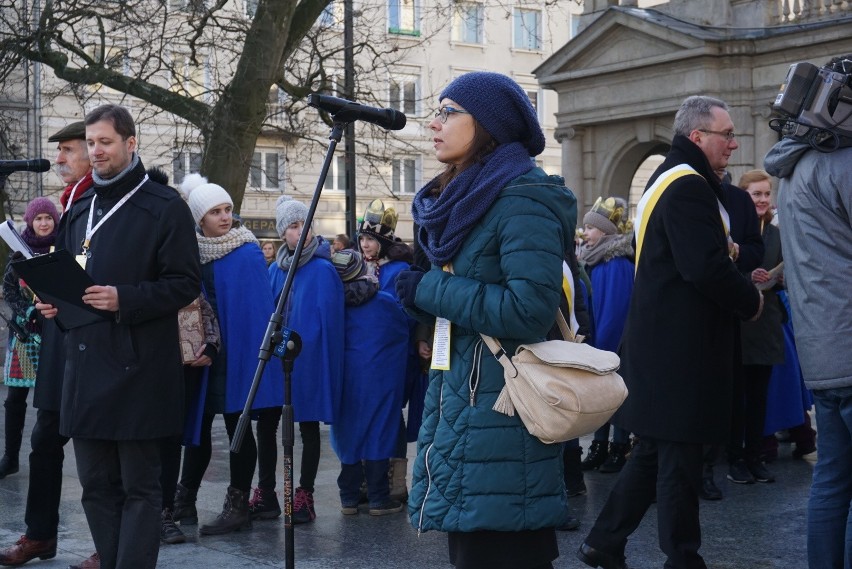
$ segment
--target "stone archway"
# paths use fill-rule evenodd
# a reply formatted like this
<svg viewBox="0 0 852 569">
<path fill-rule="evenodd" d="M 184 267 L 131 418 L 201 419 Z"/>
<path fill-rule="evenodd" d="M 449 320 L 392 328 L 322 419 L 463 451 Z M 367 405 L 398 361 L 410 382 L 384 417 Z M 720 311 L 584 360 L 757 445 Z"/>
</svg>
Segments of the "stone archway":
<svg viewBox="0 0 852 569">
<path fill-rule="evenodd" d="M 829 55 L 852 52 L 852 36 L 847 32 L 852 21 L 852 7 L 840 9 L 830 18 L 821 17 L 811 21 L 803 11 L 795 25 L 772 25 L 778 22 L 762 22 L 759 0 L 717 0 L 746 19 L 763 25 L 755 27 L 738 27 L 730 23 L 709 27 L 703 23 L 704 3 L 671 0 L 657 5 L 658 10 L 637 8 L 635 2 L 596 2 L 593 6 L 610 7 L 585 10 L 591 21 L 576 36 L 534 71 L 542 87 L 555 90 L 558 95 L 557 128 L 555 134 L 562 146 L 563 175 L 578 199 L 578 209 L 585 212 L 599 195 L 615 195 L 628 198 L 634 173 L 647 156 L 666 151 L 672 137 L 671 127 L 675 112 L 686 97 L 701 94 L 725 99 L 736 127 L 739 148 L 728 167 L 734 177 L 755 167 L 777 139 L 766 123 L 770 106 L 791 62 L 810 61 L 822 66 Z M 701 7 L 700 13 L 680 12 L 693 5 Z"/>
</svg>

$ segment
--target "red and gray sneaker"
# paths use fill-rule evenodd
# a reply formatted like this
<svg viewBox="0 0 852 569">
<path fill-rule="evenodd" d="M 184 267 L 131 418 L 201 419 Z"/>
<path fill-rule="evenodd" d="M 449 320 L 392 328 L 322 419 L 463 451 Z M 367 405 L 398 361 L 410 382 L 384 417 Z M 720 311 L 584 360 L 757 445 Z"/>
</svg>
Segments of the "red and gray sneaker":
<svg viewBox="0 0 852 569">
<path fill-rule="evenodd" d="M 249 513 L 252 520 L 268 520 L 278 518 L 281 514 L 281 509 L 276 494 L 274 490 L 266 490 L 258 487 L 254 489 L 253 495 L 249 502 Z"/>
<path fill-rule="evenodd" d="M 316 517 L 313 494 L 300 487 L 296 489 L 294 497 L 294 505 L 292 519 L 293 524 L 300 524 L 312 522 Z"/>
</svg>

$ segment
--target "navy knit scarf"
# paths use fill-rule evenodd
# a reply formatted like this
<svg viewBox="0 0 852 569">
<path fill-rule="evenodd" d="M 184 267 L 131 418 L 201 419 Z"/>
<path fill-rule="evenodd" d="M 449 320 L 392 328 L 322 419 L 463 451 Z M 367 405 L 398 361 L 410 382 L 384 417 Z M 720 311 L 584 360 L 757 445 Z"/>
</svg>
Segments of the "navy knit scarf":
<svg viewBox="0 0 852 569">
<path fill-rule="evenodd" d="M 517 141 L 500 145 L 480 163 L 470 166 L 455 177 L 437 198 L 430 195 L 437 184 L 437 178 L 432 180 L 418 192 L 412 204 L 413 220 L 421 227 L 417 239 L 432 264 L 441 266 L 453 259 L 471 230 L 484 215 L 497 198 L 502 190 L 509 182 L 531 170 L 534 164 L 525 146 Z"/>
</svg>

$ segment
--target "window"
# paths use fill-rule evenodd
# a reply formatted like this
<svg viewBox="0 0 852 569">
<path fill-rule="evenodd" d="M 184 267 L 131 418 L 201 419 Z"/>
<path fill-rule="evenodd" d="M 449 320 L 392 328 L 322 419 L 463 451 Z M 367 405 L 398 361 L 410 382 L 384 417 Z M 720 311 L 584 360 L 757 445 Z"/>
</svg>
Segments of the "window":
<svg viewBox="0 0 852 569">
<path fill-rule="evenodd" d="M 259 190 L 277 190 L 281 189 L 279 171 L 280 157 L 278 151 L 257 151 L 253 153 L 249 174 L 249 185 L 252 189 Z"/>
<path fill-rule="evenodd" d="M 211 80 L 211 73 L 209 63 L 206 59 L 200 64 L 193 63 L 188 55 L 177 53 L 172 55 L 172 90 L 194 98 L 205 96 L 205 100 L 209 95 Z"/>
<path fill-rule="evenodd" d="M 168 0 L 168 12 L 199 12 L 206 9 L 206 4 L 205 0 Z"/>
<path fill-rule="evenodd" d="M 317 21 L 317 25 L 322 28 L 340 28 L 343 24 L 343 3 L 335 0 L 332 0 L 324 9 Z"/>
<path fill-rule="evenodd" d="M 419 23 L 420 0 L 389 0 L 388 7 L 388 31 L 395 34 L 420 36 Z"/>
<path fill-rule="evenodd" d="M 524 89 L 528 97 L 540 120 L 541 120 L 540 103 L 540 93 L 538 89 L 528 88 Z"/>
<path fill-rule="evenodd" d="M 172 183 L 175 185 L 182 183 L 186 175 L 192 173 L 197 173 L 201 170 L 202 156 L 201 152 L 189 151 L 182 150 L 173 152 L 173 170 Z"/>
<path fill-rule="evenodd" d="M 414 115 L 418 113 L 419 91 L 419 80 L 415 77 L 395 77 L 390 79 L 389 100 L 389 106 L 394 109 L 404 113 Z"/>
<path fill-rule="evenodd" d="M 542 50 L 541 19 L 541 12 L 537 10 L 519 9 L 515 9 L 513 18 L 514 22 L 514 39 L 513 47 L 518 49 L 535 50 Z"/>
<path fill-rule="evenodd" d="M 345 156 L 340 155 L 335 157 L 329 169 L 327 177 L 323 188 L 327 190 L 344 191 L 347 187 L 346 180 L 346 171 Z"/>
<path fill-rule="evenodd" d="M 453 41 L 465 43 L 471 43 L 478 44 L 483 43 L 483 6 L 478 3 L 458 3 L 455 7 L 453 19 Z"/>
<path fill-rule="evenodd" d="M 405 194 L 414 195 L 418 190 L 421 185 L 420 167 L 420 160 L 416 157 L 400 157 L 392 160 L 392 193 L 395 195 Z"/>
</svg>

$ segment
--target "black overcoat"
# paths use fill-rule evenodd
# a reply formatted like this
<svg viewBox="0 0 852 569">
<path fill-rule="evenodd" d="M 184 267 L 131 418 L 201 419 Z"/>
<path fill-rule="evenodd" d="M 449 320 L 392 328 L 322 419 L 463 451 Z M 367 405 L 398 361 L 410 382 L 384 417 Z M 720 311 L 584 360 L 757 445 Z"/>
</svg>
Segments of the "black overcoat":
<svg viewBox="0 0 852 569">
<path fill-rule="evenodd" d="M 701 175 L 687 175 L 676 180 L 661 196 L 647 223 L 621 350 L 622 364 L 621 371 L 629 390 L 628 398 L 613 419 L 614 423 L 642 436 L 671 441 L 708 443 L 726 441 L 730 422 L 732 394 L 732 374 L 738 318 L 749 318 L 756 314 L 759 304 L 759 292 L 738 270 L 730 259 L 718 202 L 724 198 L 720 184 L 701 150 L 685 137 L 677 135 L 673 140 L 671 152 L 649 181 L 649 188 L 662 173 L 679 164 L 691 165 Z"/>
<path fill-rule="evenodd" d="M 184 385 L 178 338 L 177 311 L 200 294 L 200 263 L 193 221 L 188 207 L 175 190 L 148 180 L 92 237 L 86 270 L 97 284 L 116 286 L 119 299 L 119 310 L 112 319 L 67 331 L 66 337 L 66 364 L 62 397 L 60 431 L 64 436 L 110 440 L 139 440 L 178 435 L 183 429 Z M 76 254 L 80 254 L 91 204 L 95 198 L 93 225 L 106 215 L 122 197 L 138 185 L 146 174 L 141 161 L 119 181 L 90 189 L 66 215 L 61 246 Z"/>
</svg>

